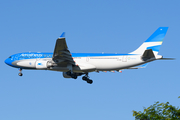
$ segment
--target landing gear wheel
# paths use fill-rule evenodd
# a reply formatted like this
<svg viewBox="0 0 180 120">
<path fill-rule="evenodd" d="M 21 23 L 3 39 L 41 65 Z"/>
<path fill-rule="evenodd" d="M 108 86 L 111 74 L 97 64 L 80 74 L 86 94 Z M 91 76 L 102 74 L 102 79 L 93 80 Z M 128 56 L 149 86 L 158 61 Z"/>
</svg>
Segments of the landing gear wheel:
<svg viewBox="0 0 180 120">
<path fill-rule="evenodd" d="M 85 75 L 84 77 L 83 75 L 82 80 L 86 80 L 85 81 L 88 79 Z"/>
<path fill-rule="evenodd" d="M 89 79 L 88 81 L 87 79 L 87 83 L 92 84 L 93 82 L 93 81 Z"/>
<path fill-rule="evenodd" d="M 75 79 L 77 79 L 77 75 L 72 74 L 71 77 Z"/>
<path fill-rule="evenodd" d="M 89 79 L 88 73 L 86 73 L 86 75 L 82 77 L 82 80 L 86 81 L 87 83 L 92 84 L 93 82 L 93 80 Z"/>
<path fill-rule="evenodd" d="M 17 75 L 21 76 L 24 74 L 20 73 Z"/>
</svg>

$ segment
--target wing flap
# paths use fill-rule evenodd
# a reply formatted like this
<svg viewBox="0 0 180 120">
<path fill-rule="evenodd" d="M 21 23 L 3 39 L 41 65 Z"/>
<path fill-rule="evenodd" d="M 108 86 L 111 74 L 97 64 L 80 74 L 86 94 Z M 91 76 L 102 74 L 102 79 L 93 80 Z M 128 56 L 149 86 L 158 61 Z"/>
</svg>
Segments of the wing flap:
<svg viewBox="0 0 180 120">
<path fill-rule="evenodd" d="M 91 70 L 89 69 L 95 70 L 96 68 L 94 65 L 85 63 L 79 63 L 78 66 L 81 70 Z"/>
</svg>

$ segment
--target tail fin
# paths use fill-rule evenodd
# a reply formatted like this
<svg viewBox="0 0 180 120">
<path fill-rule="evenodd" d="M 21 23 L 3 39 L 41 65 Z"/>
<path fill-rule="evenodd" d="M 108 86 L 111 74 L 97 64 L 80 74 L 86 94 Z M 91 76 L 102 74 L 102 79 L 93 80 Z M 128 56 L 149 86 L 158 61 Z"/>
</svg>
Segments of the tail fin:
<svg viewBox="0 0 180 120">
<path fill-rule="evenodd" d="M 158 54 L 160 47 L 162 44 L 164 38 L 168 29 L 168 27 L 160 27 L 145 41 L 139 48 L 129 54 L 143 54 L 145 50 L 152 49 L 153 52 L 155 56 Z"/>
</svg>

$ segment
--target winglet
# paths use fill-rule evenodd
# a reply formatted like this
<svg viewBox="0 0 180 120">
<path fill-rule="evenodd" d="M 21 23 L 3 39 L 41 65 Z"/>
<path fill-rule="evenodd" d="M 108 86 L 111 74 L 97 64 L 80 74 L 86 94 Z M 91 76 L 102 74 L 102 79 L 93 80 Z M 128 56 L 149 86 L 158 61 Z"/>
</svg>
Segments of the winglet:
<svg viewBox="0 0 180 120">
<path fill-rule="evenodd" d="M 64 31 L 61 35 L 61 36 L 58 37 L 61 38 L 65 37 L 65 33 Z"/>
</svg>

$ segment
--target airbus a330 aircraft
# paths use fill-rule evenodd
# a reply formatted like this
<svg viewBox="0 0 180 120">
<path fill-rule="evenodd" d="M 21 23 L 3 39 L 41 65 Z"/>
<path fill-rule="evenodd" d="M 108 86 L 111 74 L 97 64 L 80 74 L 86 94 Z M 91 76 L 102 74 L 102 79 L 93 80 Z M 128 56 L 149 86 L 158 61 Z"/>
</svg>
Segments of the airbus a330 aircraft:
<svg viewBox="0 0 180 120">
<path fill-rule="evenodd" d="M 5 61 L 5 63 L 12 67 L 19 68 L 20 71 L 19 76 L 22 76 L 22 69 L 48 70 L 57 71 L 63 72 L 63 77 L 66 78 L 72 78 L 76 79 L 78 76 L 85 75 L 81 78 L 85 81 L 87 81 L 87 83 L 92 84 L 93 80 L 89 79 L 88 73 L 91 72 L 107 71 L 114 72 L 114 71 L 121 72 L 122 69 L 135 69 L 144 67 L 147 63 L 155 60 L 164 59 L 161 55 L 158 55 L 159 50 L 168 29 L 168 27 L 159 27 L 139 48 L 132 52 L 127 54 L 123 54 L 113 53 L 114 54 L 106 53 L 71 53 L 68 48 L 65 39 L 64 33 L 56 40 L 56 44 L 55 46 L 54 53 L 46 53 L 32 52 L 28 52 L 20 53 L 12 55 L 8 58 Z"/>
</svg>

